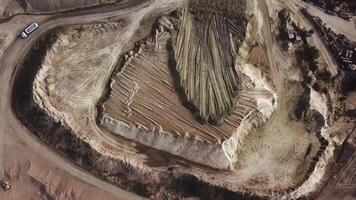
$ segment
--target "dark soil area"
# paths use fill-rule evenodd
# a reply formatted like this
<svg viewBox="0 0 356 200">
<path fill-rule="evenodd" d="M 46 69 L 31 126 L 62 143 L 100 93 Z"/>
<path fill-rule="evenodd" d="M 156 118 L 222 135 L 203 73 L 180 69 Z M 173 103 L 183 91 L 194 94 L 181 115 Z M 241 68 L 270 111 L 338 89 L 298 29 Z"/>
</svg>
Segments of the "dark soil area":
<svg viewBox="0 0 356 200">
<path fill-rule="evenodd" d="M 356 72 L 354 71 L 347 71 L 345 74 L 345 78 L 343 79 L 342 86 L 342 91 L 344 94 L 348 94 L 347 93 L 356 91 Z"/>
</svg>

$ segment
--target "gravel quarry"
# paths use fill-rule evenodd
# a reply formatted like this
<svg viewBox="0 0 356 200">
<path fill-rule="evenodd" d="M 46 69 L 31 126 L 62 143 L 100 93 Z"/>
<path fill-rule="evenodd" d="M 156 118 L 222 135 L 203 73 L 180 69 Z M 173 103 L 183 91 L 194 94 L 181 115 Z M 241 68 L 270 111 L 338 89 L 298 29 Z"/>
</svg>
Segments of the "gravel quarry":
<svg viewBox="0 0 356 200">
<path fill-rule="evenodd" d="M 341 89 L 345 76 L 341 73 L 327 86 L 328 92 L 320 92 L 307 85 L 300 64 L 293 53 L 283 51 L 278 45 L 276 8 L 271 8 L 271 1 L 225 0 L 218 1 L 206 0 L 174 1 L 153 0 L 140 3 L 113 2 L 117 5 L 124 4 L 122 9 L 96 15 L 95 10 L 88 12 L 88 17 L 76 16 L 69 14 L 62 19 L 55 17 L 44 23 L 43 31 L 33 35 L 22 56 L 17 59 L 11 80 L 10 96 L 11 108 L 22 125 L 37 138 L 81 169 L 115 186 L 149 199 L 287 199 L 312 198 L 319 194 L 331 176 L 333 163 L 342 154 L 341 145 L 350 138 L 355 127 L 355 120 L 347 114 L 353 109 L 349 99 L 344 101 Z M 101 2 L 62 2 L 39 5 L 34 1 L 27 1 L 33 10 L 60 10 L 79 6 L 89 7 Z M 42 184 L 47 181 L 35 165 L 28 168 L 28 173 Z M 3 50 L 10 43 L 6 32 L 0 34 L 0 55 L 10 53 Z M 45 27 L 51 20 L 58 20 L 58 25 Z"/>
</svg>

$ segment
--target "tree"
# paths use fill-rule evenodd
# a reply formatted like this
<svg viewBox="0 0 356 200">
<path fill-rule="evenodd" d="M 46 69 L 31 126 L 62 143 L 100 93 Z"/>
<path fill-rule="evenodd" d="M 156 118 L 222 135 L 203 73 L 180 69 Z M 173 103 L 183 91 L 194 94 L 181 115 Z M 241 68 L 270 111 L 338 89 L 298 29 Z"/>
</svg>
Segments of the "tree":
<svg viewBox="0 0 356 200">
<path fill-rule="evenodd" d="M 310 46 L 307 44 L 308 45 L 304 45 L 304 49 L 301 51 L 299 53 L 303 60 L 304 60 L 308 63 L 310 71 L 315 71 L 316 69 L 317 61 L 320 56 L 320 54 L 319 50 L 314 47 Z"/>
<path fill-rule="evenodd" d="M 315 47 L 309 46 L 309 45 L 305 48 L 304 52 L 307 60 L 309 61 L 313 61 L 317 60 L 320 56 L 320 54 L 319 50 Z"/>
<path fill-rule="evenodd" d="M 332 11 L 333 11 L 336 5 L 336 3 L 332 1 L 329 0 L 326 4 L 326 9 Z"/>
</svg>

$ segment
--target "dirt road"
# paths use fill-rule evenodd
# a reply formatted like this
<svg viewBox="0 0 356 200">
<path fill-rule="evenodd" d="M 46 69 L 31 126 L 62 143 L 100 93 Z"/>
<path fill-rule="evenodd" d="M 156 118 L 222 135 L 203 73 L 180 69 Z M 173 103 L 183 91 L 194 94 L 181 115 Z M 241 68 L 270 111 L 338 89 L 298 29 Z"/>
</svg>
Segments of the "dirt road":
<svg viewBox="0 0 356 200">
<path fill-rule="evenodd" d="M 126 14 L 131 13 L 150 5 L 151 1 L 137 0 L 108 7 L 98 7 L 94 9 L 83 10 L 57 15 L 52 15 L 49 19 L 39 22 L 40 28 L 30 36 L 27 40 L 17 39 L 5 50 L 4 55 L 0 61 L 0 94 L 1 98 L 0 105 L 0 111 L 2 114 L 0 120 L 0 131 L 2 135 L 7 128 L 11 129 L 13 134 L 17 134 L 30 146 L 44 158 L 70 174 L 82 180 L 83 181 L 115 195 L 119 199 L 142 199 L 142 198 L 105 182 L 97 178 L 77 167 L 69 161 L 59 155 L 53 150 L 43 143 L 33 134 L 19 121 L 11 109 L 11 99 L 12 85 L 14 81 L 15 75 L 18 70 L 26 54 L 39 36 L 49 30 L 58 26 L 79 23 L 86 23 L 94 21 L 104 20 L 110 17 L 123 16 Z M 23 15 L 28 21 L 32 16 Z M 3 136 L 0 140 L 3 141 Z M 0 165 L 2 164 L 0 160 Z"/>
</svg>

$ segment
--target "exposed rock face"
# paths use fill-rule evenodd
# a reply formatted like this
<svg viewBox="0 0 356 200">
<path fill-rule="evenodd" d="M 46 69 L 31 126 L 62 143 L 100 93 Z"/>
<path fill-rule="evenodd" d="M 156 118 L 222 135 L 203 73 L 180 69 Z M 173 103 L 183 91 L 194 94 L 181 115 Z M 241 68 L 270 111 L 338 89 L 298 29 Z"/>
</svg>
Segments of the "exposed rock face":
<svg viewBox="0 0 356 200">
<path fill-rule="evenodd" d="M 186 100 L 193 104 L 203 119 L 216 123 L 220 122 L 226 116 L 234 110 L 236 99 L 239 89 L 239 78 L 237 73 L 234 68 L 234 59 L 243 40 L 244 41 L 247 22 L 244 15 L 245 5 L 245 0 L 233 0 L 213 1 L 191 0 L 183 10 L 178 36 L 175 41 L 175 48 L 176 68 L 180 76 L 180 84 L 185 89 Z"/>
</svg>

